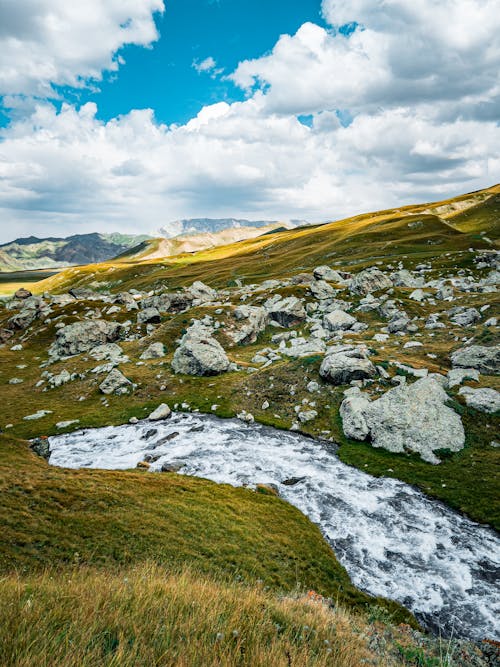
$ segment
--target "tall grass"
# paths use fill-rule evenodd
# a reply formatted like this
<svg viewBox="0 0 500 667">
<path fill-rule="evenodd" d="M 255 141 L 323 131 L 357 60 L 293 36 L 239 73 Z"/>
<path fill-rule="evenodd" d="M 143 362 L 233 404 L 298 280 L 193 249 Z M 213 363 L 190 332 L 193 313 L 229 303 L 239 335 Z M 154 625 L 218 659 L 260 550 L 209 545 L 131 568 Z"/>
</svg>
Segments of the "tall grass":
<svg viewBox="0 0 500 667">
<path fill-rule="evenodd" d="M 364 663 L 370 654 L 360 633 L 362 618 L 337 610 L 333 610 L 309 597 L 277 597 L 261 586 L 246 586 L 214 580 L 188 570 L 175 574 L 166 572 L 160 566 L 148 563 L 110 575 L 109 571 L 84 568 L 75 568 L 22 577 L 12 574 L 0 579 L 0 664 L 4 667 L 140 667 L 161 666 L 198 667 L 247 665 L 252 666 L 314 666 L 353 667 Z"/>
</svg>

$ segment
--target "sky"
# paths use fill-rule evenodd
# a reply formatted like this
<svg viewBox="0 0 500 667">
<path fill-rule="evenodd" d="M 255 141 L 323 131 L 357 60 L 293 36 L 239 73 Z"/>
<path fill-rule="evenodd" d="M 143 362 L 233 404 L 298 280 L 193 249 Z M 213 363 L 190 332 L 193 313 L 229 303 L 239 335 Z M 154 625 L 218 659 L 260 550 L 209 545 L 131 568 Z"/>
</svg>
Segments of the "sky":
<svg viewBox="0 0 500 667">
<path fill-rule="evenodd" d="M 0 0 L 0 243 L 21 236 L 60 236 L 91 232 L 152 233 L 174 219 L 194 217 L 232 217 L 254 219 L 327 221 L 370 210 L 439 199 L 486 187 L 500 181 L 500 14 L 496 0 L 221 0 L 88 0 L 84 3 L 69 3 L 65 0 Z"/>
</svg>

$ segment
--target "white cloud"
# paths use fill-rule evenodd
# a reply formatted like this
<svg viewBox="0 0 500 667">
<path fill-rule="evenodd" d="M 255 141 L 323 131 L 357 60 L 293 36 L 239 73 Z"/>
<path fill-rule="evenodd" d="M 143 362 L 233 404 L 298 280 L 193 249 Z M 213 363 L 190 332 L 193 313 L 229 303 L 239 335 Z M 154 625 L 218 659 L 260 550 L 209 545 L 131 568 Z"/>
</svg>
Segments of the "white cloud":
<svg viewBox="0 0 500 667">
<path fill-rule="evenodd" d="M 295 35 L 281 37 L 269 55 L 239 64 L 233 79 L 248 90 L 248 100 L 231 104 L 221 102 L 205 107 L 185 125 L 168 127 L 155 122 L 153 110 L 138 110 L 105 123 L 96 118 L 96 105 L 88 104 L 78 110 L 65 104 L 59 113 L 50 104 L 39 104 L 33 112 L 27 112 L 0 133 L 0 202 L 3 239 L 34 232 L 43 235 L 89 230 L 124 230 L 150 233 L 172 219 L 191 217 L 299 218 L 322 221 L 372 209 L 444 197 L 479 188 L 500 181 L 500 128 L 495 110 L 500 90 L 497 46 L 492 34 L 499 24 L 488 0 L 442 0 L 416 0 L 410 5 L 402 0 L 338 2 L 325 1 L 322 8 L 333 26 L 355 20 L 364 24 L 349 37 L 307 22 Z M 479 27 L 471 9 L 477 8 L 482 22 Z M 468 35 L 467 21 L 480 35 Z M 301 114 L 311 114 L 307 123 L 302 121 Z"/>
<path fill-rule="evenodd" d="M 100 80 L 104 70 L 111 71 L 117 70 L 121 60 L 115 55 L 124 44 L 133 44 L 147 46 L 156 40 L 158 36 L 153 18 L 153 13 L 164 9 L 163 0 L 87 0 L 80 2 L 69 0 L 1 0 L 0 5 L 0 94 L 47 96 L 54 94 L 50 84 L 80 86 L 91 80 Z"/>
<path fill-rule="evenodd" d="M 216 67 L 216 62 L 213 57 L 210 56 L 201 61 L 194 60 L 192 66 L 198 73 L 209 72 Z"/>
</svg>

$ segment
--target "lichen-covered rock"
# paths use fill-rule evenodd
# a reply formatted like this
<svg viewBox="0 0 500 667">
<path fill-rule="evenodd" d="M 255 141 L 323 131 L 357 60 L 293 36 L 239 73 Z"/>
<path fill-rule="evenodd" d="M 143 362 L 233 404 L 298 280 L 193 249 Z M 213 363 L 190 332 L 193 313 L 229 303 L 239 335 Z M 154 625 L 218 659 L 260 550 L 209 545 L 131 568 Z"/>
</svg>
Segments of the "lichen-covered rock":
<svg viewBox="0 0 500 667">
<path fill-rule="evenodd" d="M 9 328 L 16 330 L 25 330 L 35 321 L 38 316 L 38 311 L 34 308 L 23 308 L 23 309 L 10 318 L 8 321 Z"/>
<path fill-rule="evenodd" d="M 394 285 L 400 287 L 416 288 L 423 287 L 424 283 L 423 277 L 419 276 L 414 276 L 410 271 L 405 269 L 401 269 L 392 274 L 391 275 L 391 279 Z"/>
<path fill-rule="evenodd" d="M 134 384 L 119 371 L 115 367 L 107 376 L 99 386 L 100 391 L 104 394 L 108 395 L 112 394 L 117 395 L 124 395 L 130 393 L 134 390 Z"/>
<path fill-rule="evenodd" d="M 165 356 L 165 348 L 163 343 L 159 342 L 155 342 L 150 344 L 144 351 L 140 356 L 140 359 L 143 360 L 157 359 Z"/>
<path fill-rule="evenodd" d="M 330 281 L 332 282 L 341 283 L 345 282 L 341 275 L 336 271 L 330 267 L 326 265 L 322 265 L 315 268 L 313 272 L 314 277 L 318 280 Z"/>
<path fill-rule="evenodd" d="M 374 292 L 387 289 L 392 287 L 393 283 L 385 274 L 375 267 L 366 269 L 357 274 L 355 274 L 351 280 L 349 288 L 352 294 L 363 295 Z"/>
<path fill-rule="evenodd" d="M 342 310 L 334 310 L 325 314 L 323 321 L 323 327 L 332 332 L 343 330 L 349 330 L 357 322 L 356 318 Z"/>
<path fill-rule="evenodd" d="M 234 312 L 235 319 L 242 323 L 236 331 L 228 331 L 228 336 L 233 339 L 236 344 L 251 344 L 256 342 L 259 333 L 265 330 L 269 317 L 267 312 L 264 308 L 257 306 L 253 306 L 241 305 L 236 308 Z"/>
<path fill-rule="evenodd" d="M 195 301 L 199 304 L 208 302 L 213 301 L 217 299 L 217 293 L 214 289 L 200 281 L 195 281 L 187 290 L 192 296 Z"/>
<path fill-rule="evenodd" d="M 218 341 L 211 337 L 209 333 L 204 333 L 201 327 L 192 330 L 187 332 L 183 337 L 179 346 L 175 352 L 172 362 L 172 368 L 176 373 L 199 376 L 208 376 L 220 374 L 229 370 L 230 363 L 224 350 Z"/>
<path fill-rule="evenodd" d="M 155 410 L 149 414 L 148 419 L 150 421 L 157 421 L 161 420 L 166 419 L 171 416 L 171 410 L 167 404 L 161 403 Z"/>
<path fill-rule="evenodd" d="M 58 358 L 76 355 L 91 350 L 91 349 L 109 342 L 114 342 L 122 336 L 123 329 L 120 324 L 103 320 L 88 320 L 67 325 L 57 331 L 56 335 L 56 339 L 49 349 L 49 355 L 54 358 Z"/>
<path fill-rule="evenodd" d="M 160 313 L 158 309 L 154 307 L 150 307 L 138 312 L 137 316 L 137 320 L 138 324 L 151 323 L 161 323 L 161 317 Z"/>
<path fill-rule="evenodd" d="M 336 297 L 337 291 L 329 283 L 324 280 L 316 280 L 309 285 L 309 290 L 313 297 L 318 300 L 324 300 Z"/>
<path fill-rule="evenodd" d="M 479 312 L 476 308 L 463 308 L 461 307 L 450 311 L 450 319 L 453 323 L 463 327 L 471 325 L 480 320 L 481 316 Z"/>
<path fill-rule="evenodd" d="M 121 347 L 115 343 L 105 343 L 107 344 L 100 345 L 90 350 L 89 355 L 91 357 L 97 361 L 110 360 L 118 363 L 129 360 L 123 353 L 123 351 Z"/>
<path fill-rule="evenodd" d="M 376 368 L 367 357 L 364 349 L 356 346 L 344 345 L 338 345 L 328 349 L 325 357 L 320 367 L 320 375 L 329 382 L 335 385 L 347 384 L 353 380 L 361 380 L 371 378 L 376 375 Z"/>
<path fill-rule="evenodd" d="M 141 308 L 145 310 L 151 308 L 157 309 L 160 313 L 164 313 L 170 310 L 172 306 L 172 300 L 171 295 L 167 293 L 160 294 L 147 297 L 140 300 L 139 304 Z"/>
<path fill-rule="evenodd" d="M 442 387 L 433 378 L 422 378 L 410 385 L 403 384 L 386 392 L 383 396 L 369 404 L 363 411 L 373 447 L 383 448 L 396 453 L 410 452 L 419 454 L 423 460 L 433 463 L 440 462 L 434 451 L 442 448 L 455 452 L 463 448 L 465 441 L 464 429 L 459 415 L 447 405 L 448 396 Z"/>
<path fill-rule="evenodd" d="M 135 298 L 128 292 L 121 292 L 115 297 L 114 302 L 125 306 L 127 311 L 137 310 L 139 306 Z"/>
<path fill-rule="evenodd" d="M 283 342 L 279 349 L 279 353 L 292 358 L 300 358 L 320 354 L 324 354 L 326 350 L 326 344 L 321 339 L 313 337 L 309 339 L 305 339 L 300 337 L 290 339 L 290 344 L 288 348 L 284 342 Z"/>
<path fill-rule="evenodd" d="M 492 414 L 500 410 L 500 393 L 492 388 L 480 388 L 476 389 L 469 387 L 463 387 L 459 390 L 459 394 L 464 397 L 467 406 L 471 407 L 481 412 Z"/>
<path fill-rule="evenodd" d="M 365 440 L 369 433 L 369 429 L 365 417 L 364 413 L 370 403 L 367 397 L 356 386 L 343 393 L 345 397 L 340 406 L 340 415 L 342 419 L 342 423 L 343 431 L 346 437 L 358 440 Z"/>
<path fill-rule="evenodd" d="M 306 313 L 302 301 L 298 298 L 294 296 L 283 298 L 278 294 L 264 302 L 264 307 L 269 314 L 270 319 L 285 327 L 293 326 L 306 319 Z"/>
<path fill-rule="evenodd" d="M 32 293 L 28 290 L 27 289 L 22 287 L 23 288 L 20 288 L 15 292 L 14 297 L 17 299 L 26 299 L 32 296 Z"/>
<path fill-rule="evenodd" d="M 475 369 L 469 368 L 455 368 L 449 370 L 447 374 L 447 384 L 448 388 L 452 388 L 463 383 L 464 380 L 479 381 L 479 371 Z"/>
<path fill-rule="evenodd" d="M 488 346 L 471 345 L 471 346 L 458 349 L 451 354 L 452 367 L 468 368 L 472 368 L 476 369 L 481 373 L 488 375 L 500 374 L 500 345 L 486 347 Z"/>
</svg>

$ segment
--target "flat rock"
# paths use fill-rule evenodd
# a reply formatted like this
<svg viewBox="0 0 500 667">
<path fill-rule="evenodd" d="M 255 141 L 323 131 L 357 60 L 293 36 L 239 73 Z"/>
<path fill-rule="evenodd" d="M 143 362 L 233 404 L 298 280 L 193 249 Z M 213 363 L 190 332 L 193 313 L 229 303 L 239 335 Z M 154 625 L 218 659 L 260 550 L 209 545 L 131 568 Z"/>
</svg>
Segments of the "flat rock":
<svg viewBox="0 0 500 667">
<path fill-rule="evenodd" d="M 123 328 L 119 323 L 96 319 L 98 320 L 76 322 L 65 326 L 57 331 L 55 341 L 49 349 L 49 356 L 58 358 L 76 355 L 82 353 L 109 342 L 113 342 L 119 339 L 122 334 Z"/>
<path fill-rule="evenodd" d="M 491 414 L 500 410 L 500 393 L 492 388 L 479 388 L 463 387 L 459 390 L 459 394 L 464 397 L 467 406 L 482 412 Z"/>
<path fill-rule="evenodd" d="M 354 275 L 349 286 L 351 293 L 361 295 L 365 295 L 374 292 L 388 289 L 393 286 L 392 282 L 385 274 L 375 267 L 371 267 L 362 271 L 359 273 Z"/>
<path fill-rule="evenodd" d="M 117 395 L 124 395 L 130 393 L 134 390 L 134 384 L 117 369 L 113 369 L 107 376 L 99 386 L 100 391 L 104 394 L 108 395 L 112 394 Z"/>
<path fill-rule="evenodd" d="M 356 318 L 349 314 L 341 310 L 334 310 L 327 313 L 323 318 L 323 327 L 329 331 L 335 332 L 341 330 L 350 330 L 357 322 Z"/>
<path fill-rule="evenodd" d="M 148 417 L 148 421 L 156 421 L 166 419 L 171 416 L 171 410 L 167 404 L 161 403 Z"/>
<path fill-rule="evenodd" d="M 477 370 L 481 373 L 488 375 L 495 375 L 500 373 L 500 345 L 490 346 L 472 345 L 468 347 L 463 347 L 453 352 L 450 357 L 453 367 L 466 368 L 472 368 Z"/>
<path fill-rule="evenodd" d="M 355 346 L 342 345 L 329 348 L 325 357 L 320 367 L 320 375 L 326 380 L 332 384 L 337 385 L 347 384 L 354 380 L 361 380 L 371 378 L 376 375 L 376 368 L 368 358 L 364 349 Z"/>
</svg>

